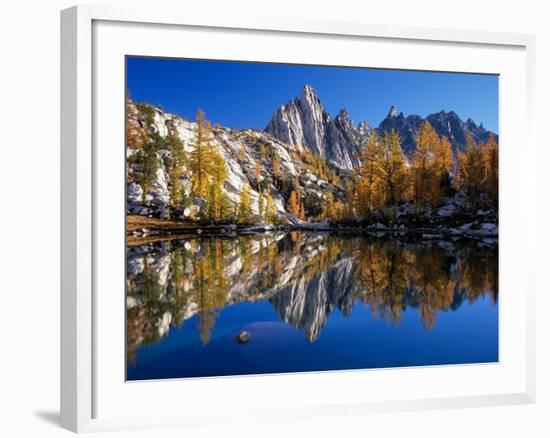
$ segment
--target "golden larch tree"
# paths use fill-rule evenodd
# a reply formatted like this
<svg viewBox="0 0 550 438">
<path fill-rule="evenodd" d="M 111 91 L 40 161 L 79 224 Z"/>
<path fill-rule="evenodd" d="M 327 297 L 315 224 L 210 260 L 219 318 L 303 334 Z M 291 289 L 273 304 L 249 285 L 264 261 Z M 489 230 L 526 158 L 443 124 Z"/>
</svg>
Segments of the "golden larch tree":
<svg viewBox="0 0 550 438">
<path fill-rule="evenodd" d="M 464 152 L 459 152 L 457 158 L 457 169 L 456 182 L 459 189 L 463 189 L 469 196 L 472 203 L 473 208 L 477 209 L 483 187 L 485 170 L 482 150 L 474 144 L 473 136 L 467 134 L 467 144 Z"/>
<path fill-rule="evenodd" d="M 490 134 L 486 142 L 483 147 L 483 153 L 485 173 L 485 191 L 489 200 L 492 204 L 494 206 L 498 205 L 498 193 L 499 179 L 498 174 L 499 170 L 498 159 L 499 152 L 498 151 L 498 145 L 493 134 Z"/>
<path fill-rule="evenodd" d="M 436 152 L 440 146 L 440 140 L 435 130 L 429 122 L 426 122 L 420 126 L 416 141 L 416 149 L 413 155 L 412 160 L 411 174 L 413 183 L 413 200 L 417 209 L 423 209 L 426 205 L 434 204 L 440 195 L 440 186 L 438 178 Z"/>
<path fill-rule="evenodd" d="M 201 109 L 197 111 L 195 132 L 194 149 L 190 154 L 189 165 L 192 172 L 191 182 L 194 195 L 200 197 L 206 197 L 208 189 L 208 182 L 209 172 L 212 160 L 211 129 L 210 123 L 206 121 L 204 113 Z"/>
<path fill-rule="evenodd" d="M 254 174 L 256 182 L 259 188 L 261 177 L 261 165 L 258 159 L 255 161 L 254 170 Z"/>
<path fill-rule="evenodd" d="M 265 214 L 265 223 L 267 223 L 274 222 L 277 214 L 273 198 L 271 194 L 269 187 L 266 191 L 265 196 L 266 201 Z"/>
<path fill-rule="evenodd" d="M 368 140 L 367 145 L 362 148 L 358 157 L 360 164 L 354 174 L 355 184 L 355 193 L 357 202 L 355 207 L 358 214 L 365 216 L 378 209 L 382 204 L 380 177 L 378 168 L 380 161 L 381 150 L 380 146 L 381 140 L 380 136 L 376 133 L 372 133 Z"/>
<path fill-rule="evenodd" d="M 399 136 L 392 128 L 391 132 L 386 132 L 383 137 L 381 142 L 379 154 L 377 156 L 376 170 L 379 176 L 380 182 L 385 198 L 385 205 L 394 207 L 406 197 L 408 178 L 406 160 L 401 147 L 401 141 Z"/>
<path fill-rule="evenodd" d="M 294 216 L 299 217 L 300 215 L 300 203 L 299 196 L 296 190 L 293 190 L 290 195 L 288 203 L 288 212 Z"/>
<path fill-rule="evenodd" d="M 251 223 L 253 216 L 251 205 L 251 194 L 249 185 L 243 185 L 241 190 L 241 194 L 237 214 L 237 221 L 240 223 Z"/>
<path fill-rule="evenodd" d="M 279 155 L 275 152 L 272 159 L 272 168 L 273 176 L 278 179 L 282 177 L 281 161 Z"/>
<path fill-rule="evenodd" d="M 209 218 L 215 220 L 220 220 L 223 215 L 223 206 L 226 195 L 223 191 L 223 187 L 227 177 L 227 170 L 224 157 L 219 152 L 214 150 L 212 152 L 210 186 L 210 190 L 208 202 L 209 204 Z"/>
<path fill-rule="evenodd" d="M 304 204 L 302 201 L 300 204 L 299 215 L 298 215 L 301 220 L 305 220 L 305 211 Z"/>
<path fill-rule="evenodd" d="M 183 208 L 186 197 L 180 178 L 184 173 L 184 166 L 186 159 L 183 144 L 176 132 L 175 129 L 171 128 L 166 139 L 170 154 L 167 167 L 170 180 L 170 196 L 169 201 L 172 212 Z"/>
</svg>

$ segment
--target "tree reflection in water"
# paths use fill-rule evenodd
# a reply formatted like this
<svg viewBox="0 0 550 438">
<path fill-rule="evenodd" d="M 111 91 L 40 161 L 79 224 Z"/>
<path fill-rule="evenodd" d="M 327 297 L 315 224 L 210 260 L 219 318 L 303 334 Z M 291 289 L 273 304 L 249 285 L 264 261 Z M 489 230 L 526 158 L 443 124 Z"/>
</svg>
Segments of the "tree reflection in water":
<svg viewBox="0 0 550 438">
<path fill-rule="evenodd" d="M 498 298 L 498 260 L 496 248 L 475 243 L 405 243 L 398 240 L 372 240 L 362 237 L 345 237 L 323 234 L 291 232 L 228 238 L 205 237 L 190 240 L 168 241 L 129 249 L 127 259 L 127 357 L 130 364 L 135 363 L 136 350 L 143 345 L 156 343 L 167 334 L 171 326 L 181 327 L 185 321 L 196 315 L 201 344 L 208 344 L 219 312 L 226 306 L 241 302 L 268 300 L 284 322 L 302 330 L 310 342 L 317 340 L 330 313 L 336 308 L 348 316 L 355 303 L 361 301 L 370 308 L 373 316 L 397 325 L 407 307 L 418 308 L 424 329 L 431 330 L 435 326 L 439 312 L 456 310 L 464 301 L 474 302 L 487 293 L 495 304 Z"/>
</svg>

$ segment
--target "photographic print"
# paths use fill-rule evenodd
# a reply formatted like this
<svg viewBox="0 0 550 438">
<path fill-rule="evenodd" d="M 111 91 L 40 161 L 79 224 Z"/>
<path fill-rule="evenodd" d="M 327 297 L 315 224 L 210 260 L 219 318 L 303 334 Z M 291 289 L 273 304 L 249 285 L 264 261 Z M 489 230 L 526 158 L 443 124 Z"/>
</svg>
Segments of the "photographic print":
<svg viewBox="0 0 550 438">
<path fill-rule="evenodd" d="M 395 367 L 498 363 L 498 155 L 498 75 L 327 66 L 127 56 L 126 61 L 126 304 L 126 378 L 136 380 L 368 369 Z"/>
</svg>

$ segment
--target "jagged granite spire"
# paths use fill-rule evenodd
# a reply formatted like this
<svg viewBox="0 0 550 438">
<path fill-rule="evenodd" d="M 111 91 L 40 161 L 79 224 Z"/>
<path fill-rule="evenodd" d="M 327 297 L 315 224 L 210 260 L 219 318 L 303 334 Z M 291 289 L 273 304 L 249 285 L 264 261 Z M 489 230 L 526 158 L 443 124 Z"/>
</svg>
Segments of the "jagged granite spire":
<svg viewBox="0 0 550 438">
<path fill-rule="evenodd" d="M 349 118 L 347 110 L 342 109 L 334 120 L 324 107 L 314 88 L 309 85 L 305 85 L 299 97 L 292 100 L 277 109 L 265 130 L 274 137 L 286 143 L 299 145 L 308 148 L 316 155 L 320 155 L 341 169 L 352 169 L 356 163 L 355 156 L 366 139 L 370 130 L 363 126 L 362 130 L 358 129 Z"/>
</svg>

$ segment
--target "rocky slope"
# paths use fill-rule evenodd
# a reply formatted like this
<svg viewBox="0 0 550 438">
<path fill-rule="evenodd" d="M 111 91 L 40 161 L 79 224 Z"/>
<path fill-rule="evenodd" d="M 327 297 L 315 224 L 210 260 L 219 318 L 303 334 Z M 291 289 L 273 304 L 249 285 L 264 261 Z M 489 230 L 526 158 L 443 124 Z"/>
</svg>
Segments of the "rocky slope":
<svg viewBox="0 0 550 438">
<path fill-rule="evenodd" d="M 296 223 L 296 218 L 289 215 L 285 208 L 291 191 L 296 184 L 300 185 L 301 200 L 305 203 L 309 215 L 318 214 L 323 199 L 330 190 L 337 197 L 341 190 L 322 177 L 303 161 L 300 154 L 304 150 L 301 146 L 284 142 L 261 130 L 236 130 L 224 127 L 216 126 L 213 130 L 212 144 L 224 158 L 228 174 L 224 189 L 233 205 L 238 204 L 243 186 L 249 186 L 251 190 L 252 210 L 257 214 L 259 191 L 255 173 L 257 164 L 260 166 L 260 182 L 269 188 L 279 216 Z M 143 203 L 143 190 L 139 183 L 141 172 L 138 158 L 144 151 L 127 144 L 127 213 L 165 218 L 168 210 L 170 183 L 167 168 L 170 152 L 161 140 L 157 155 L 160 165 Z M 157 134 L 160 140 L 167 138 L 169 127 L 173 127 L 183 143 L 185 152 L 190 153 L 194 148 L 196 123 L 165 112 L 158 108 L 149 106 L 154 115 L 147 129 Z M 141 133 L 149 122 L 133 101 L 127 101 L 127 116 L 128 130 Z M 181 179 L 185 191 L 189 195 L 191 170 L 186 169 Z M 275 177 L 271 159 L 275 155 L 280 159 L 281 177 Z M 188 214 L 197 215 L 203 201 L 195 198 Z M 262 157 L 262 149 L 267 152 L 267 156 Z"/>
</svg>

